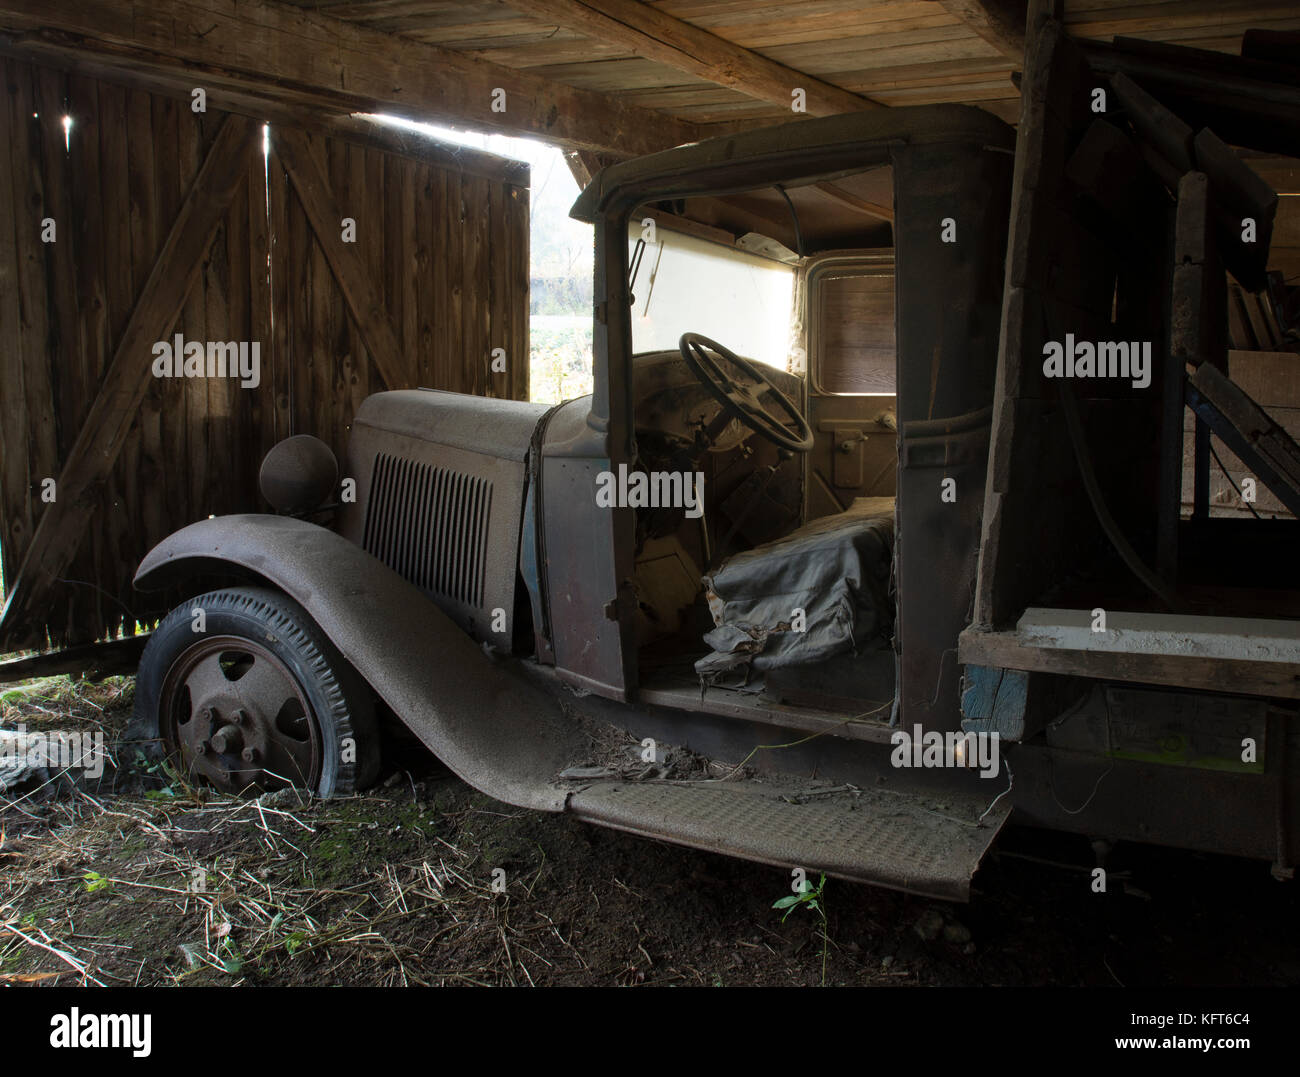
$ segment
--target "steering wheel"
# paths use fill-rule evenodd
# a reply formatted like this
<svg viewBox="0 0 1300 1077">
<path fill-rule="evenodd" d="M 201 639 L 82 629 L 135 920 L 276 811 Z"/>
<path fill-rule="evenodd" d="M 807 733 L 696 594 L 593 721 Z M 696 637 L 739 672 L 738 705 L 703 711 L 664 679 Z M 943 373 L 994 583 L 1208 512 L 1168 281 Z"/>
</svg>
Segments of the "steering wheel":
<svg viewBox="0 0 1300 1077">
<path fill-rule="evenodd" d="M 696 377 L 722 405 L 724 418 L 734 418 L 779 447 L 794 452 L 806 453 L 812 449 L 815 440 L 811 428 L 796 406 L 768 377 L 759 367 L 712 340 L 700 334 L 688 332 L 681 336 L 679 346 L 683 359 Z M 765 391 L 771 394 L 789 418 L 785 420 L 769 409 L 760 398 Z M 728 364 L 739 374 L 730 373 L 724 364 Z"/>
</svg>

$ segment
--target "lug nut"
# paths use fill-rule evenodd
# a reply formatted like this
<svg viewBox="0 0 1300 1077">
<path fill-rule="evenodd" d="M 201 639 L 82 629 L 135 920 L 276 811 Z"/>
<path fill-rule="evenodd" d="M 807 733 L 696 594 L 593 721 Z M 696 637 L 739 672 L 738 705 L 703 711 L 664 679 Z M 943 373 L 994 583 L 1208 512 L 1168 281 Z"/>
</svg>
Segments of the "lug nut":
<svg viewBox="0 0 1300 1077">
<path fill-rule="evenodd" d="M 243 760 L 247 763 L 253 764 L 257 762 L 260 754 L 256 748 L 252 747 L 246 747 L 241 754 Z"/>
<path fill-rule="evenodd" d="M 211 739 L 213 749 L 222 754 L 239 750 L 243 743 L 241 730 L 236 725 L 226 725 L 216 732 Z"/>
<path fill-rule="evenodd" d="M 236 725 L 243 726 L 247 724 L 249 720 L 247 713 L 244 710 L 240 709 L 234 712 L 232 719 Z"/>
</svg>

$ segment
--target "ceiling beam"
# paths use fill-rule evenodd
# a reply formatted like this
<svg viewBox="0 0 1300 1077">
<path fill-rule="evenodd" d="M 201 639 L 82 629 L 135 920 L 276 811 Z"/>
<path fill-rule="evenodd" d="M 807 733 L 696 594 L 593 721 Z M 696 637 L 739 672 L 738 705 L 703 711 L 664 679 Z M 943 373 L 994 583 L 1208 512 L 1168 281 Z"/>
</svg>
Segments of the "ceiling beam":
<svg viewBox="0 0 1300 1077">
<path fill-rule="evenodd" d="M 595 39 L 620 45 L 640 56 L 758 99 L 790 108 L 794 89 L 804 89 L 807 114 L 818 116 L 886 107 L 878 103 L 790 68 L 636 0 L 545 0 L 507 0 L 509 7 Z"/>
<path fill-rule="evenodd" d="M 992 45 L 1005 55 L 1019 62 L 1024 59 L 1027 0 L 937 0 L 945 10 L 958 19 L 982 39 Z"/>
<path fill-rule="evenodd" d="M 179 91 L 205 87 L 210 107 L 248 111 L 261 101 L 307 113 L 390 112 L 411 118 L 541 138 L 556 144 L 629 156 L 652 152 L 697 139 L 698 126 L 669 115 L 629 105 L 610 95 L 579 89 L 458 53 L 288 5 L 257 0 L 0 0 L 0 47 L 11 54 L 119 75 L 128 81 Z"/>
</svg>

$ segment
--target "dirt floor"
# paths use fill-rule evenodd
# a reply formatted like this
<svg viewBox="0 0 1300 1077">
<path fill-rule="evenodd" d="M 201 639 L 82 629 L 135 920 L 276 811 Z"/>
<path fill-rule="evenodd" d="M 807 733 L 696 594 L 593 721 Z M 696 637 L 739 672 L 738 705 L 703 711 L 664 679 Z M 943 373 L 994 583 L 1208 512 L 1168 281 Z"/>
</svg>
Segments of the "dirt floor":
<svg viewBox="0 0 1300 1077">
<path fill-rule="evenodd" d="M 831 880 L 824 887 L 825 934 L 816 911 L 796 907 L 785 920 L 772 904 L 791 891 L 787 873 L 502 805 L 473 791 L 419 750 L 401 753 L 378 788 L 356 798 L 322 803 L 285 790 L 254 800 L 233 800 L 188 787 L 120 742 L 131 708 L 130 678 L 89 685 L 54 679 L 1 692 L 0 728 L 102 730 L 116 766 L 96 784 L 41 777 L 0 797 L 0 982 L 166 984 L 791 985 L 1283 985 L 1300 983 L 1300 889 L 1272 880 L 1265 864 L 1123 845 L 1110 854 L 1108 893 L 1091 892 L 1092 848 L 1082 839 L 1011 830 L 982 869 L 971 905 L 961 907 Z"/>
</svg>

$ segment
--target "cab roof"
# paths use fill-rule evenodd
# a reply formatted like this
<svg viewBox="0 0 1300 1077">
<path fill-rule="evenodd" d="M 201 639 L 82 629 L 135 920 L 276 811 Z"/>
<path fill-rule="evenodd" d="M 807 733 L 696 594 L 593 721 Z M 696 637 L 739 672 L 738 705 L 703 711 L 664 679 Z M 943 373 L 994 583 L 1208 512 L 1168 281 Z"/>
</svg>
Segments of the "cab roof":
<svg viewBox="0 0 1300 1077">
<path fill-rule="evenodd" d="M 624 161 L 603 169 L 582 192 L 571 210 L 571 217 L 589 223 L 612 211 L 627 211 L 650 198 L 676 198 L 705 193 L 726 194 L 777 183 L 793 186 L 829 179 L 887 162 L 892 149 L 902 146 L 939 145 L 977 145 L 1005 151 L 1014 150 L 1015 129 L 990 113 L 965 105 L 929 105 L 885 109 L 804 120 L 715 138 Z"/>
</svg>

